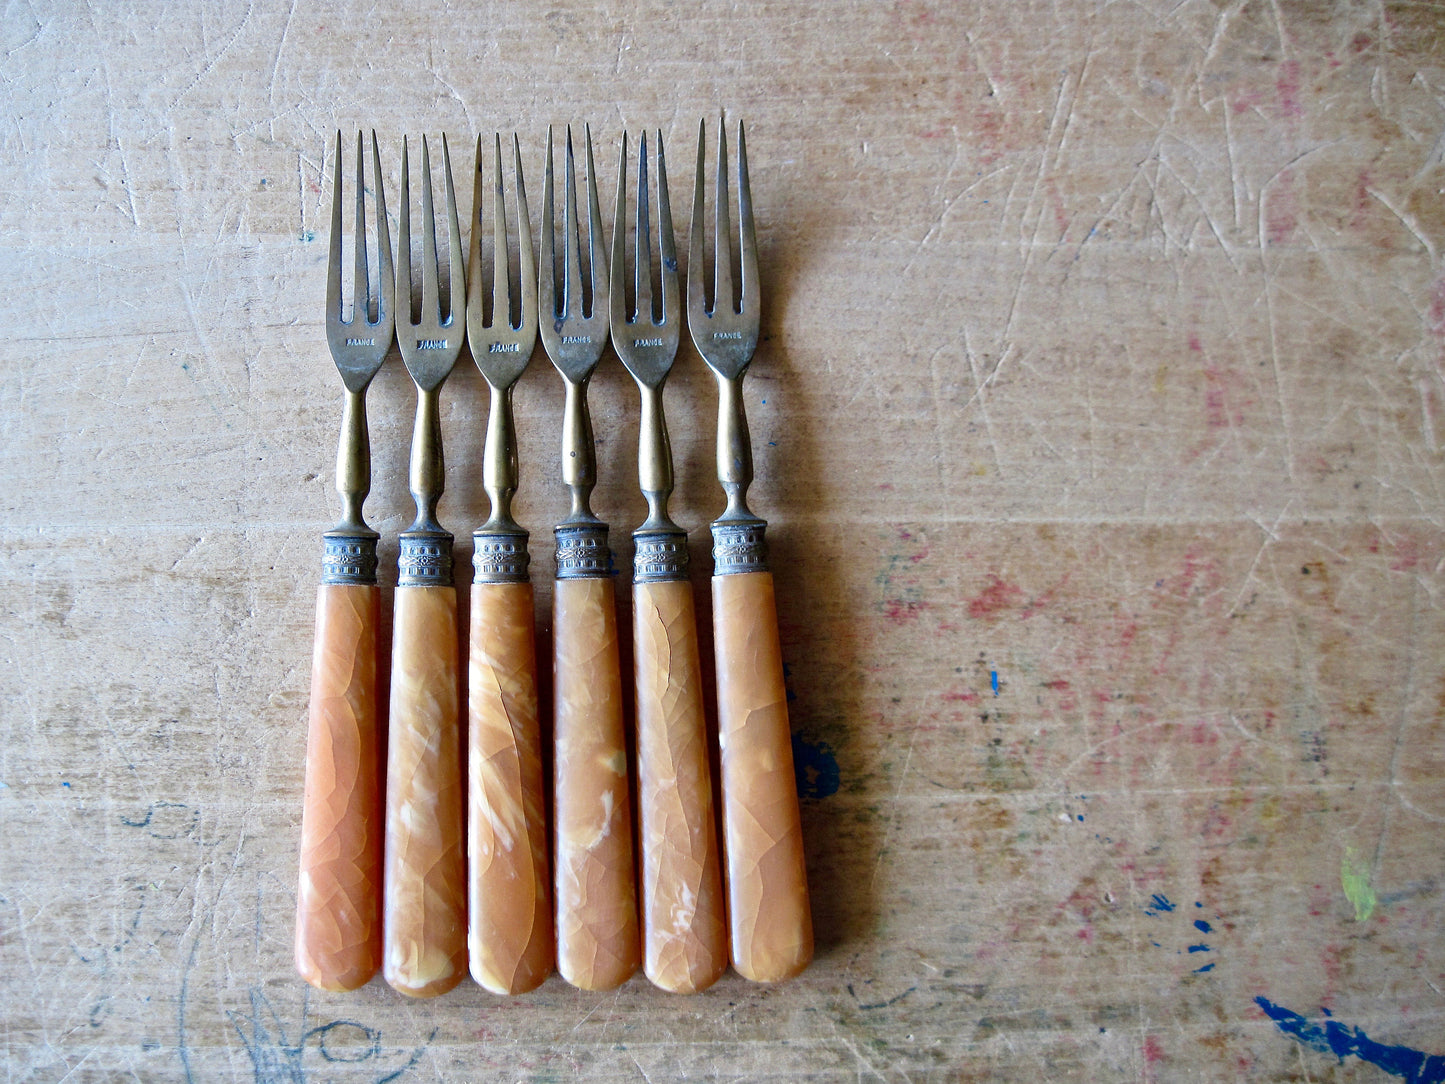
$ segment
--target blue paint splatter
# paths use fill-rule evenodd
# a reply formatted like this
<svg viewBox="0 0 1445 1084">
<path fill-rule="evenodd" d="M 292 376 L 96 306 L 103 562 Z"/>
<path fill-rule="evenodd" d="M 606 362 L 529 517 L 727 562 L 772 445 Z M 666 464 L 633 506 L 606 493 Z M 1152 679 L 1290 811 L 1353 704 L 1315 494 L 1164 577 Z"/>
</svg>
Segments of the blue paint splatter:
<svg viewBox="0 0 1445 1084">
<path fill-rule="evenodd" d="M 1445 1056 L 1426 1054 L 1408 1047 L 1383 1044 L 1372 1039 L 1359 1028 L 1352 1028 L 1333 1020 L 1325 1020 L 1322 1025 L 1313 1023 L 1302 1015 L 1274 1004 L 1259 995 L 1254 1001 L 1281 1031 L 1319 1053 L 1332 1053 L 1342 1062 L 1347 1055 L 1353 1055 L 1413 1084 L 1445 1084 Z"/>
<path fill-rule="evenodd" d="M 822 799 L 837 793 L 841 783 L 841 774 L 835 754 L 829 745 L 824 741 L 811 742 L 795 734 L 792 738 L 792 748 L 798 793 L 801 798 Z"/>
<path fill-rule="evenodd" d="M 990 670 L 990 676 L 992 691 L 996 698 L 999 694 L 1000 684 L 997 670 Z"/>
<path fill-rule="evenodd" d="M 1215 967 L 1215 963 L 1210 963 L 1199 968 L 1194 969 L 1193 973 L 1198 974 L 1212 971 Z"/>
<path fill-rule="evenodd" d="M 1212 932 L 1212 928 L 1209 922 L 1202 919 L 1199 919 L 1194 922 L 1194 927 L 1204 933 L 1208 933 Z M 1196 904 L 1196 906 L 1203 906 L 1200 904 Z"/>
<path fill-rule="evenodd" d="M 1150 903 L 1144 907 L 1145 913 L 1153 916 L 1161 913 L 1172 912 L 1175 910 L 1176 905 L 1163 895 L 1155 893 L 1152 897 Z"/>
<path fill-rule="evenodd" d="M 1211 948 L 1206 944 L 1199 944 L 1188 946 L 1187 952 L 1191 954 L 1202 952 L 1209 952 Z"/>
</svg>

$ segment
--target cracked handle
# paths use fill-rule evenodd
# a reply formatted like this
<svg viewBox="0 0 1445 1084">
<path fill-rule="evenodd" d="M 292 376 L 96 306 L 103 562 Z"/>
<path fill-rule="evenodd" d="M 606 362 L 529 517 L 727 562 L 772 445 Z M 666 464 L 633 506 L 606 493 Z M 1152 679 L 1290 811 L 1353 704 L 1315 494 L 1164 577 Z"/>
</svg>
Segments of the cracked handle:
<svg viewBox="0 0 1445 1084">
<path fill-rule="evenodd" d="M 469 678 L 468 780 L 469 954 L 471 973 L 478 983 L 495 994 L 514 994 L 532 990 L 546 980 L 554 960 L 534 637 L 534 595 L 530 582 L 506 583 L 473 583 L 471 591 Z"/>
<path fill-rule="evenodd" d="M 379 778 L 377 647 L 381 595 L 376 585 L 322 585 L 318 591 L 307 744 L 295 949 L 296 969 L 310 984 L 327 991 L 347 991 L 363 986 L 377 972 L 381 958 L 380 872 L 382 859 Z"/>
<path fill-rule="evenodd" d="M 638 772 L 642 859 L 642 917 L 645 973 L 655 985 L 675 993 L 694 993 L 714 984 L 727 965 L 727 942 L 718 849 L 718 831 L 713 805 L 696 620 L 691 583 L 685 579 L 634 584 L 634 631 L 636 670 Z"/>
<path fill-rule="evenodd" d="M 455 588 L 399 586 L 395 592 L 387 783 L 384 917 L 385 947 L 383 970 L 387 982 L 407 996 L 430 997 L 454 988 L 466 974 L 466 925 L 459 717 L 459 663 Z"/>
<path fill-rule="evenodd" d="M 713 576 L 713 589 L 725 858 L 727 871 L 732 963 L 739 974 L 756 981 L 778 981 L 797 975 L 812 958 L 813 943 L 799 809 L 791 749 L 772 575 L 767 571 Z"/>
<path fill-rule="evenodd" d="M 632 830 L 613 581 L 605 576 L 557 580 L 554 609 L 554 842 L 557 969 L 568 982 L 583 989 L 600 990 L 615 988 L 635 973 L 639 951 L 632 844 Z"/>
</svg>

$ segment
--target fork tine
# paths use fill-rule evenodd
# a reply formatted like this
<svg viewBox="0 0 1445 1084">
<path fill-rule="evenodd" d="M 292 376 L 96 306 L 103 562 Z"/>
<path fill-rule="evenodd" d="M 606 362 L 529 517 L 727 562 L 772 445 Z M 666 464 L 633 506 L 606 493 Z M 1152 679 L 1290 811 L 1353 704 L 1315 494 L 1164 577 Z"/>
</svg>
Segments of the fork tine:
<svg viewBox="0 0 1445 1084">
<path fill-rule="evenodd" d="M 714 271 L 715 277 L 713 312 L 721 311 L 724 304 L 728 307 L 726 311 L 737 312 L 736 297 L 733 290 L 732 275 L 732 241 L 727 170 L 728 158 L 725 119 L 720 119 L 719 146 L 715 201 Z"/>
<path fill-rule="evenodd" d="M 364 138 L 359 130 L 357 134 L 356 161 L 355 233 L 352 322 L 371 323 L 371 295 L 368 271 L 364 200 Z"/>
<path fill-rule="evenodd" d="M 494 324 L 505 323 L 507 327 L 513 327 L 509 265 L 500 137 L 499 133 L 494 133 L 494 164 L 495 168 L 494 201 L 494 244 L 492 310 L 492 320 Z"/>
<path fill-rule="evenodd" d="M 342 146 L 342 134 L 338 128 L 334 166 L 332 201 L 332 216 L 328 260 L 326 313 L 328 321 L 341 319 L 342 210 L 342 178 L 341 174 Z"/>
<path fill-rule="evenodd" d="M 571 129 L 568 125 L 565 160 L 563 291 L 562 315 L 582 314 L 583 291 L 580 261 L 580 244 L 575 181 L 575 162 Z M 589 180 L 593 177 L 589 167 Z"/>
<path fill-rule="evenodd" d="M 752 312 L 755 316 L 759 301 L 758 262 L 752 202 L 751 198 L 744 127 L 740 120 L 738 136 L 739 165 L 738 170 L 738 191 L 741 285 L 738 309 L 739 313 Z"/>
<path fill-rule="evenodd" d="M 618 190 L 614 213 L 611 255 L 610 277 L 613 283 L 625 283 L 625 256 L 627 165 L 628 136 L 625 130 L 622 135 L 618 176 Z M 620 299 L 622 303 L 618 304 L 618 298 L 612 295 L 609 299 L 610 311 L 610 323 L 614 327 L 629 320 L 631 315 L 626 306 L 624 298 Z"/>
<path fill-rule="evenodd" d="M 635 319 L 656 323 L 652 295 L 652 266 L 647 155 L 647 138 L 645 130 L 639 141 L 638 191 L 637 196 L 634 285 L 634 307 Z"/>
<path fill-rule="evenodd" d="M 475 144 L 471 219 L 468 259 L 468 283 L 467 306 L 469 315 L 474 312 L 484 312 L 484 300 L 482 296 L 482 277 L 480 272 L 481 250 L 481 223 L 483 215 L 483 181 L 481 136 L 477 135 Z"/>
<path fill-rule="evenodd" d="M 422 299 L 424 321 L 440 312 L 440 304 L 435 219 L 428 143 L 425 134 L 422 138 L 422 205 L 423 209 L 422 238 L 423 244 Z"/>
<path fill-rule="evenodd" d="M 382 175 L 377 137 L 374 128 L 372 134 L 373 167 L 377 206 L 379 287 L 377 300 L 376 323 L 384 323 L 389 315 L 394 314 L 395 281 Z M 358 178 L 360 182 L 361 174 L 358 168 Z"/>
<path fill-rule="evenodd" d="M 602 224 L 590 127 L 589 123 L 584 126 L 588 174 L 587 183 L 589 214 L 588 262 L 591 282 L 591 304 L 585 314 L 590 318 L 597 310 L 600 298 L 607 296 L 609 289 L 608 273 L 605 260 L 600 259 L 600 251 L 603 246 Z"/>
<path fill-rule="evenodd" d="M 415 306 L 412 299 L 413 288 L 412 283 L 409 180 L 408 138 L 403 134 L 402 145 L 400 207 L 398 227 L 398 243 L 396 253 L 396 280 L 399 286 L 405 283 L 405 296 L 401 299 L 406 325 L 415 325 Z"/>
<path fill-rule="evenodd" d="M 523 331 L 530 323 L 535 331 L 538 318 L 537 311 L 537 277 L 531 237 L 530 216 L 526 199 L 519 140 L 514 132 L 514 170 L 516 181 L 517 225 L 518 231 L 520 314 L 516 328 Z"/>
<path fill-rule="evenodd" d="M 543 211 L 539 244 L 538 260 L 540 271 L 538 287 L 539 320 L 541 308 L 545 303 L 549 321 L 556 323 L 558 316 L 556 301 L 556 263 L 554 253 L 554 186 L 553 131 L 549 124 L 545 163 L 542 207 Z"/>
<path fill-rule="evenodd" d="M 449 235 L 447 308 L 442 322 L 444 326 L 452 323 L 455 317 L 458 298 L 464 300 L 466 295 L 464 254 L 461 245 L 461 233 L 447 140 L 444 132 L 442 138 L 444 166 L 444 189 L 446 197 Z"/>
<path fill-rule="evenodd" d="M 678 310 L 678 267 L 666 169 L 664 147 L 661 129 L 657 133 L 657 153 L 659 240 L 661 267 L 662 316 L 664 321 L 673 320 Z"/>
<path fill-rule="evenodd" d="M 687 293 L 688 316 L 690 328 L 700 328 L 708 314 L 704 266 L 704 223 L 705 120 L 701 120 L 699 126 L 697 159 L 690 230 Z"/>
</svg>

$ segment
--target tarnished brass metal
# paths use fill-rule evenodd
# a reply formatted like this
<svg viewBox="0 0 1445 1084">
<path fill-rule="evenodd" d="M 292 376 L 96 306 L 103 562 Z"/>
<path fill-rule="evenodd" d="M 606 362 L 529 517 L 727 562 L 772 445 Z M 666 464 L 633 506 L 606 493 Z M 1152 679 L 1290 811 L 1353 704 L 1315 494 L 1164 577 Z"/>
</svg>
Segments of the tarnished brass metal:
<svg viewBox="0 0 1445 1084">
<path fill-rule="evenodd" d="M 465 277 L 458 215 L 448 149 L 443 135 L 445 187 L 449 233 L 447 290 L 443 294 L 439 271 L 429 149 L 424 136 L 422 142 L 422 238 L 423 260 L 419 314 L 413 302 L 408 160 L 407 143 L 403 138 L 401 206 L 397 260 L 397 294 L 406 304 L 405 318 L 398 322 L 397 337 L 405 365 L 417 388 L 418 398 L 411 448 L 409 486 L 416 508 L 415 522 L 400 537 L 400 586 L 447 586 L 453 582 L 451 564 L 452 535 L 437 523 L 436 508 L 444 488 L 444 464 L 439 415 L 439 390 L 455 363 L 465 336 Z"/>
<path fill-rule="evenodd" d="M 697 163 L 689 251 L 688 286 L 688 322 L 694 344 L 717 378 L 719 393 L 717 461 L 719 479 L 727 496 L 727 508 L 713 525 L 715 574 L 739 573 L 765 570 L 764 520 L 750 512 L 745 496 L 753 478 L 751 449 L 742 391 L 742 380 L 755 351 L 759 335 L 760 311 L 757 253 L 744 133 L 740 123 L 738 133 L 739 289 L 734 291 L 726 129 L 720 124 L 715 200 L 714 277 L 711 307 L 706 288 L 707 267 L 704 256 L 705 121 L 699 127 Z"/>
<path fill-rule="evenodd" d="M 327 278 L 326 325 L 329 348 L 346 387 L 336 467 L 336 488 L 342 500 L 342 518 L 324 537 L 323 583 L 376 583 L 376 533 L 363 520 L 363 505 L 372 483 L 365 399 L 366 390 L 388 354 L 394 338 L 394 280 L 390 239 L 376 135 L 371 136 L 377 224 L 377 278 L 373 289 L 368 253 L 365 206 L 364 145 L 361 133 L 357 135 L 354 261 L 350 318 L 343 314 L 342 279 L 343 214 L 342 209 L 342 136 L 338 130 L 333 181 L 332 216 Z"/>
<path fill-rule="evenodd" d="M 666 505 L 674 487 L 671 452 L 663 404 L 663 388 L 679 347 L 681 324 L 677 263 L 661 131 L 656 144 L 659 271 L 660 298 L 654 299 L 652 242 L 646 134 L 640 138 L 635 243 L 635 265 L 629 304 L 629 278 L 626 273 L 626 218 L 627 136 L 623 135 L 611 256 L 610 322 L 613 347 L 638 385 L 641 401 L 638 465 L 640 487 L 648 504 L 648 518 L 633 534 L 635 546 L 634 582 L 687 578 L 686 532 L 670 519 Z"/>
<path fill-rule="evenodd" d="M 549 128 L 543 200 L 544 208 L 540 237 L 538 303 L 540 336 L 549 357 L 564 379 L 566 387 L 561 470 L 571 498 L 570 514 L 556 527 L 559 578 L 596 576 L 611 574 L 606 542 L 607 526 L 591 511 L 590 496 L 596 484 L 596 462 L 592 427 L 586 399 L 588 383 L 608 340 L 608 272 L 600 257 L 603 242 L 590 128 L 585 131 L 588 215 L 587 276 L 583 274 L 576 190 L 576 172 L 571 130 L 569 125 L 565 153 L 563 240 L 560 254 L 554 243 L 554 179 L 552 134 Z"/>
<path fill-rule="evenodd" d="M 493 266 L 490 295 L 484 290 L 482 231 L 484 177 L 481 139 L 477 139 L 468 279 L 467 336 L 473 358 L 490 388 L 490 405 L 483 457 L 483 484 L 492 508 L 488 519 L 474 534 L 475 583 L 527 581 L 527 532 L 512 518 L 511 503 L 519 478 L 512 400 L 513 387 L 527 365 L 538 338 L 537 277 L 519 145 L 514 134 L 518 271 L 518 289 L 512 290 L 503 181 L 500 135 L 495 136 L 493 203 Z"/>
</svg>

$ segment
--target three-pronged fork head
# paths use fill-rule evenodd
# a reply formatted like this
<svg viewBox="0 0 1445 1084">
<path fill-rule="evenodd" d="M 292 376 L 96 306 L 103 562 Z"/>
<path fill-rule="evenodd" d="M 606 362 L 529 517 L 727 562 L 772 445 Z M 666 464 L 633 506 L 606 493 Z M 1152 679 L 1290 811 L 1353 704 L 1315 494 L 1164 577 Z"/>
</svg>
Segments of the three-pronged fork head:
<svg viewBox="0 0 1445 1084">
<path fill-rule="evenodd" d="M 741 393 L 742 378 L 756 349 L 760 324 L 760 297 L 757 254 L 743 125 L 738 126 L 738 260 L 741 280 L 735 291 L 732 277 L 733 249 L 728 186 L 728 162 L 725 124 L 720 122 L 716 189 L 712 305 L 707 305 L 707 268 L 704 252 L 705 121 L 699 127 L 698 153 L 689 252 L 688 289 L 688 321 L 694 344 L 716 376 L 719 384 L 718 475 L 728 497 L 727 509 L 717 522 L 745 527 L 762 523 L 747 508 L 746 491 L 753 477 L 750 443 Z"/>
<path fill-rule="evenodd" d="M 492 287 L 489 295 L 484 286 L 482 233 L 484 176 L 481 138 L 477 139 L 468 279 L 467 336 L 473 357 L 489 386 L 491 398 L 483 461 L 483 483 L 492 507 L 488 521 L 475 534 L 476 582 L 508 582 L 526 580 L 526 532 L 512 518 L 511 503 L 519 478 L 511 390 L 528 363 L 538 337 L 537 280 L 519 144 L 514 134 L 514 168 L 516 195 L 518 289 L 512 288 L 500 142 L 497 134 L 494 154 Z"/>
<path fill-rule="evenodd" d="M 552 136 L 549 128 L 539 259 L 540 269 L 538 296 L 539 330 L 546 352 L 567 383 L 563 443 L 563 477 L 571 495 L 571 508 L 564 525 L 599 525 L 599 521 L 590 509 L 590 494 L 597 481 L 592 429 L 586 402 L 586 386 L 608 340 L 608 273 L 600 257 L 602 234 L 590 129 L 586 131 L 588 219 L 587 276 L 583 275 L 576 191 L 575 158 L 569 125 L 565 153 L 563 239 L 560 253 L 554 242 L 554 178 Z"/>
<path fill-rule="evenodd" d="M 662 388 L 676 356 L 681 328 L 677 265 L 661 131 L 656 133 L 657 196 L 660 304 L 654 304 L 652 240 L 646 134 L 639 141 L 634 275 L 626 274 L 627 223 L 626 218 L 627 161 L 628 141 L 623 135 L 611 257 L 610 319 L 613 347 L 639 386 L 642 402 L 642 419 L 639 438 L 639 481 L 650 508 L 647 520 L 634 535 L 639 547 L 638 574 L 657 565 L 657 574 L 685 574 L 686 536 L 668 516 L 666 505 L 673 488 L 671 453 L 662 402 Z M 646 561 L 642 548 L 652 549 L 654 544 L 666 546 L 667 554 L 655 554 L 661 561 Z M 644 535 L 667 535 L 666 543 L 661 538 L 643 540 Z M 629 281 L 633 300 L 629 305 Z"/>
<path fill-rule="evenodd" d="M 416 521 L 401 537 L 399 586 L 451 585 L 451 535 L 436 522 L 436 507 L 444 488 L 444 469 L 439 416 L 439 392 L 460 351 L 465 332 L 466 289 L 460 230 L 448 148 L 443 135 L 444 176 L 449 234 L 447 280 L 440 281 L 428 143 L 423 136 L 422 239 L 423 258 L 419 314 L 413 302 L 408 153 L 403 139 L 401 210 L 397 262 L 397 295 L 406 304 L 402 320 L 398 321 L 398 339 L 404 362 L 419 392 L 410 461 L 410 490 L 416 506 Z"/>
<path fill-rule="evenodd" d="M 323 583 L 375 583 L 377 533 L 365 524 L 361 510 L 370 488 L 370 460 L 364 396 L 367 387 L 387 356 L 394 338 L 395 295 L 391 245 L 376 135 L 371 134 L 377 229 L 377 275 L 374 283 L 370 271 L 366 225 L 363 135 L 358 131 L 355 183 L 354 267 L 349 318 L 344 311 L 342 289 L 342 136 L 338 130 L 334 169 L 325 326 L 330 349 L 346 389 L 342 428 L 337 457 L 336 487 L 342 501 L 342 518 L 326 537 Z"/>
</svg>

